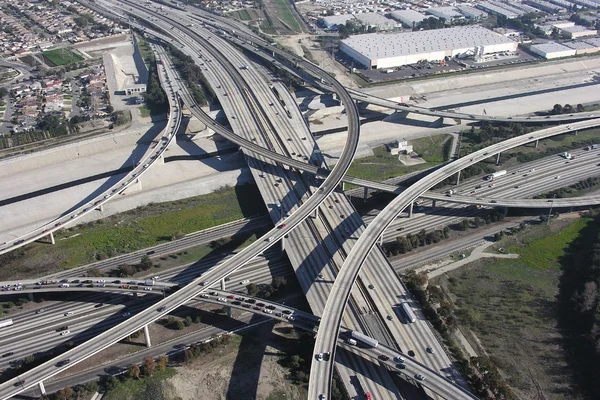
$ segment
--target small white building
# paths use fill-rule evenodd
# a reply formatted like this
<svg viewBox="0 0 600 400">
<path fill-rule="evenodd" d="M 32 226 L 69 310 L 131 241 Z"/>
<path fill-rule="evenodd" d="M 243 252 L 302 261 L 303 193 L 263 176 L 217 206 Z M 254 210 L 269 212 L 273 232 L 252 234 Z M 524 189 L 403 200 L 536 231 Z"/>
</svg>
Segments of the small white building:
<svg viewBox="0 0 600 400">
<path fill-rule="evenodd" d="M 576 54 L 576 50 L 555 42 L 547 42 L 547 43 L 531 45 L 530 50 L 546 59 L 554 59 L 556 58 L 573 56 Z"/>
<path fill-rule="evenodd" d="M 405 139 L 401 139 L 403 140 L 396 140 L 390 144 L 386 145 L 387 150 L 392 154 L 390 155 L 408 154 L 413 152 L 413 146 L 408 144 L 410 143 Z"/>
</svg>

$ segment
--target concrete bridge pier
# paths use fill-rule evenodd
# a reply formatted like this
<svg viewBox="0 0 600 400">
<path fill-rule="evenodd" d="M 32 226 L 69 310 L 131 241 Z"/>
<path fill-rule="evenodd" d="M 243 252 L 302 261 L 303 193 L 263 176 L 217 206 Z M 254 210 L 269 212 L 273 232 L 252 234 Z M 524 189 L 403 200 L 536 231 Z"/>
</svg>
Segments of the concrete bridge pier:
<svg viewBox="0 0 600 400">
<path fill-rule="evenodd" d="M 149 332 L 148 327 L 148 325 L 145 325 L 143 329 L 144 330 L 145 342 L 147 347 L 151 347 L 151 341 Z"/>
<path fill-rule="evenodd" d="M 460 180 L 461 172 L 460 170 L 457 172 L 456 185 L 459 185 L 460 184 Z"/>
<path fill-rule="evenodd" d="M 409 217 L 410 219 L 413 215 L 413 212 L 414 204 L 412 201 L 409 207 Z"/>
<path fill-rule="evenodd" d="M 316 208 L 311 214 L 311 218 L 316 219 L 318 218 L 318 208 Z"/>
<path fill-rule="evenodd" d="M 221 290 L 226 290 L 226 282 L 224 278 L 220 281 L 221 286 Z"/>
<path fill-rule="evenodd" d="M 536 140 L 535 144 L 535 148 L 537 149 L 539 144 L 539 140 L 540 139 Z"/>
<path fill-rule="evenodd" d="M 49 238 L 52 245 L 53 244 L 54 246 L 55 242 L 55 239 L 53 233 L 54 232 L 50 232 L 49 234 Z"/>
<path fill-rule="evenodd" d="M 501 152 L 500 151 L 497 155 L 496 165 L 498 166 L 500 161 Z"/>
<path fill-rule="evenodd" d="M 432 200 L 432 208 L 435 208 L 437 203 L 437 200 L 433 199 L 435 200 Z"/>
<path fill-rule="evenodd" d="M 232 307 L 230 306 L 226 306 L 226 314 L 228 318 L 231 318 L 232 316 Z"/>
<path fill-rule="evenodd" d="M 382 246 L 383 244 L 384 239 L 383 234 L 383 232 L 379 238 L 379 245 Z"/>
<path fill-rule="evenodd" d="M 368 199 L 369 189 L 370 188 L 366 187 L 364 188 L 363 197 L 363 201 L 366 201 Z"/>
<path fill-rule="evenodd" d="M 40 391 L 42 396 L 45 396 L 47 394 L 43 381 L 40 381 L 38 384 Z"/>
<path fill-rule="evenodd" d="M 344 191 L 345 191 L 345 182 L 342 181 L 341 184 L 341 190 Z"/>
<path fill-rule="evenodd" d="M 285 249 L 286 235 L 284 235 L 281 239 L 281 251 L 284 252 L 285 252 L 286 248 Z"/>
</svg>

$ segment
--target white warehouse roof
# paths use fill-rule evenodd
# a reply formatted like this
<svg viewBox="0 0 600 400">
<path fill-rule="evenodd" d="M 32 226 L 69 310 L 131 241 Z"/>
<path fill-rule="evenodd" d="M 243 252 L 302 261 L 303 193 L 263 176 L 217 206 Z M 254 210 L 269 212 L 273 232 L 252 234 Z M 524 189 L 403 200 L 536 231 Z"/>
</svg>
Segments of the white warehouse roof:
<svg viewBox="0 0 600 400">
<path fill-rule="evenodd" d="M 449 28 L 390 34 L 368 34 L 352 36 L 341 41 L 347 46 L 371 60 L 385 58 L 403 56 L 419 53 L 426 53 L 456 49 L 471 48 L 478 46 L 513 43 L 514 41 L 487 29 L 477 26 L 461 26 Z"/>
<path fill-rule="evenodd" d="M 410 10 L 400 10 L 394 11 L 389 15 L 393 18 L 401 22 L 410 27 L 423 21 L 429 17 L 416 11 L 408 9 Z"/>
</svg>

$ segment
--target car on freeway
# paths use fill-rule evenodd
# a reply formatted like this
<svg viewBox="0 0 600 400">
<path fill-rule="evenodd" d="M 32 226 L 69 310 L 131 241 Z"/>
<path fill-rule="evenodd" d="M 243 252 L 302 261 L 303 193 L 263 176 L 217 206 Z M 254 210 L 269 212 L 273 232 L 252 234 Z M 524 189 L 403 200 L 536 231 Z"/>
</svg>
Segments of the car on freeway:
<svg viewBox="0 0 600 400">
<path fill-rule="evenodd" d="M 287 227 L 285 226 L 288 226 L 284 223 L 281 224 L 277 227 L 280 229 Z"/>
<path fill-rule="evenodd" d="M 74 312 L 70 311 L 65 313 L 64 314 L 65 317 L 70 316 L 74 314 Z"/>
<path fill-rule="evenodd" d="M 35 311 L 35 314 L 39 314 L 44 312 L 46 310 L 44 309 L 39 309 Z"/>
<path fill-rule="evenodd" d="M 316 356 L 317 361 L 323 361 L 323 353 L 318 353 Z"/>
<path fill-rule="evenodd" d="M 246 279 L 242 281 L 241 280 L 240 284 L 245 285 L 251 282 L 249 281 L 251 280 Z"/>
<path fill-rule="evenodd" d="M 226 299 L 222 297 L 221 297 L 216 300 L 222 302 L 227 302 L 227 299 Z"/>
<path fill-rule="evenodd" d="M 272 314 L 272 310 L 268 309 L 269 308 L 264 308 L 262 311 L 265 313 Z"/>
<path fill-rule="evenodd" d="M 56 365 L 57 367 L 61 367 L 67 364 L 72 360 L 69 359 L 64 359 L 66 360 L 59 361 Z"/>
<path fill-rule="evenodd" d="M 387 317 L 386 318 L 391 321 L 392 319 L 393 321 L 393 317 L 391 315 L 387 315 Z"/>
<path fill-rule="evenodd" d="M 14 352 L 6 352 L 8 353 L 4 353 L 2 356 L 2 358 L 4 358 L 14 355 Z"/>
<path fill-rule="evenodd" d="M 383 354 L 382 354 L 378 356 L 378 360 L 379 358 L 380 360 L 385 361 L 389 360 L 389 357 Z"/>
<path fill-rule="evenodd" d="M 227 298 L 231 299 L 235 299 L 235 296 L 233 295 L 228 295 Z"/>
<path fill-rule="evenodd" d="M 415 377 L 416 379 L 421 381 L 425 380 L 425 376 L 422 375 L 422 374 L 419 374 L 415 375 Z"/>
<path fill-rule="evenodd" d="M 427 352 L 431 354 L 433 354 L 435 352 L 433 348 L 430 346 L 429 345 L 426 349 Z"/>
<path fill-rule="evenodd" d="M 70 331 L 69 330 L 65 330 L 65 331 L 60 332 L 60 336 L 65 336 L 70 334 Z"/>
<path fill-rule="evenodd" d="M 127 317 L 131 315 L 131 313 L 129 312 L 125 312 L 120 315 L 123 317 Z"/>
</svg>

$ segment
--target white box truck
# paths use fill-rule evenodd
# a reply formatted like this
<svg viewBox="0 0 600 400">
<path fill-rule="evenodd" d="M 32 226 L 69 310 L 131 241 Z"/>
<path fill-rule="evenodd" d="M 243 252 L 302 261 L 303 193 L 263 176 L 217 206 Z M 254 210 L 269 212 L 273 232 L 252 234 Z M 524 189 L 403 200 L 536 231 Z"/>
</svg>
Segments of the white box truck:
<svg viewBox="0 0 600 400">
<path fill-rule="evenodd" d="M 487 175 L 485 179 L 489 181 L 492 181 L 497 178 L 506 174 L 508 172 L 505 170 L 501 170 L 488 175 Z"/>
</svg>

